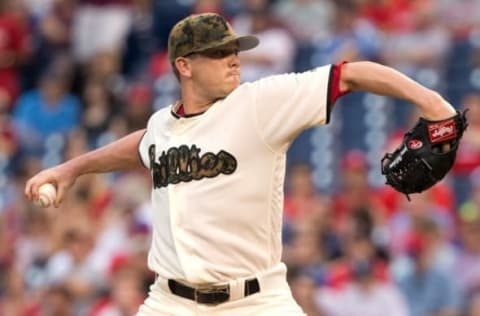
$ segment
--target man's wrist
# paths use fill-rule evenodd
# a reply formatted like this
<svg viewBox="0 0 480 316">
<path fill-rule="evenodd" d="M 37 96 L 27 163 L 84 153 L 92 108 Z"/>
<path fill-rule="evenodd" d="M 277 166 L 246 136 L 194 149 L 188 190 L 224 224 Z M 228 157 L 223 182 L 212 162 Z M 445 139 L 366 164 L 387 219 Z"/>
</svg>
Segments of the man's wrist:
<svg viewBox="0 0 480 316">
<path fill-rule="evenodd" d="M 61 167 L 62 174 L 66 174 L 69 177 L 76 178 L 84 174 L 86 172 L 82 171 L 81 163 L 82 162 L 77 159 L 73 159 L 66 162 L 59 166 L 60 169 Z"/>
<path fill-rule="evenodd" d="M 425 119 L 434 120 L 440 120 L 452 117 L 456 114 L 455 108 L 441 96 L 441 95 L 434 91 L 429 91 L 428 94 L 423 97 L 421 101 L 415 103 L 420 107 L 422 114 Z"/>
</svg>

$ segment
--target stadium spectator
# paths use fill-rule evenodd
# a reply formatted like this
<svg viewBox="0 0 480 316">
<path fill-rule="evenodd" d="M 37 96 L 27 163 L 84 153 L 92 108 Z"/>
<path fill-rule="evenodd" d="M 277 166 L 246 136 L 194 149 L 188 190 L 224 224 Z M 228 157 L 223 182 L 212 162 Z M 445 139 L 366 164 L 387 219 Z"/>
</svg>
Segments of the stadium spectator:
<svg viewBox="0 0 480 316">
<path fill-rule="evenodd" d="M 315 298 L 317 290 L 317 285 L 314 279 L 306 272 L 292 267 L 289 272 L 287 276 L 287 280 L 291 286 L 292 294 L 296 301 L 301 305 L 303 310 L 307 315 L 312 316 L 327 316 L 315 302 Z"/>
<path fill-rule="evenodd" d="M 368 180 L 368 165 L 365 154 L 358 150 L 351 150 L 345 154 L 340 163 L 340 168 L 339 187 L 333 195 L 333 205 L 335 211 L 332 215 L 334 219 L 336 229 L 340 232 L 345 233 L 352 217 L 358 216 L 362 217 L 362 213 L 367 213 L 370 223 L 365 228 L 367 235 L 379 233 L 386 222 L 386 210 L 376 191 L 370 184 Z"/>
<path fill-rule="evenodd" d="M 281 18 L 292 33 L 299 45 L 308 45 L 312 40 L 319 39 L 323 39 L 327 38 L 331 31 L 334 15 L 334 7 L 332 1 L 328 0 L 295 0 L 291 1 L 287 0 L 277 1 L 274 10 L 275 14 Z"/>
<path fill-rule="evenodd" d="M 440 228 L 437 227 L 432 230 L 426 232 L 420 231 L 410 237 L 407 247 L 407 251 L 413 263 L 413 268 L 398 279 L 399 285 L 407 301 L 411 316 L 436 315 L 457 315 L 460 311 L 460 292 L 455 283 L 454 276 L 450 273 L 437 268 L 435 260 L 436 244 L 431 242 L 433 240 L 430 235 Z M 433 220 L 430 224 L 434 224 Z"/>
<path fill-rule="evenodd" d="M 476 291 L 480 290 L 480 192 L 477 186 L 476 186 L 470 200 L 464 203 L 460 208 L 458 214 L 459 235 L 460 243 L 455 263 L 455 277 L 466 298 L 473 297 Z"/>
<path fill-rule="evenodd" d="M 381 56 L 384 61 L 405 73 L 416 78 L 421 82 L 432 88 L 438 88 L 442 81 L 442 75 L 441 68 L 446 58 L 451 42 L 450 35 L 444 25 L 439 22 L 439 14 L 435 7 L 435 1 L 415 1 L 413 9 L 415 12 L 413 19 L 414 24 L 412 28 L 404 31 L 396 31 L 390 32 L 383 42 Z M 422 72 L 423 68 L 429 72 Z"/>
<path fill-rule="evenodd" d="M 82 125 L 84 128 L 90 148 L 97 148 L 99 145 L 99 138 L 106 133 L 115 115 L 119 112 L 118 105 L 115 101 L 115 99 L 111 93 L 106 87 L 103 81 L 95 80 L 90 80 L 85 85 L 83 93 L 84 110 L 82 114 Z"/>
<path fill-rule="evenodd" d="M 68 93 L 68 82 L 70 79 L 65 74 L 55 70 L 44 73 L 37 89 L 22 94 L 16 105 L 14 113 L 14 120 L 15 128 L 19 138 L 21 149 L 30 154 L 39 155 L 43 154 L 43 143 L 41 140 L 56 133 L 61 134 L 66 134 L 79 124 L 81 107 L 79 101 L 75 96 Z"/>
<path fill-rule="evenodd" d="M 473 295 L 468 306 L 467 307 L 466 312 L 466 316 L 479 316 L 480 314 L 480 294 L 478 293 L 477 293 Z"/>
<path fill-rule="evenodd" d="M 328 62 L 338 63 L 346 60 L 351 61 L 366 59 L 374 60 L 378 57 L 379 49 L 379 35 L 373 24 L 360 17 L 358 5 L 352 0 L 340 1 L 335 2 L 335 13 L 333 27 L 329 35 L 325 40 L 321 38 L 314 42 L 314 52 L 312 58 L 313 65 L 319 65 Z"/>
<path fill-rule="evenodd" d="M 23 8 L 13 0 L 5 0 L 0 2 L 0 112 L 10 109 L 13 104 L 20 93 L 21 85 L 19 67 L 26 62 L 30 52 L 30 36 L 26 19 L 25 18 Z"/>
<path fill-rule="evenodd" d="M 64 286 L 75 298 L 73 306 L 78 313 L 84 313 L 92 303 L 95 292 L 101 288 L 102 278 L 92 262 L 90 254 L 92 250 L 93 242 L 92 237 L 89 232 L 84 231 L 84 228 L 77 227 L 66 231 L 63 237 L 64 247 L 55 252 L 49 259 L 46 266 L 47 277 L 47 281 L 46 285 L 50 287 L 55 286 Z"/>
<path fill-rule="evenodd" d="M 77 61 L 82 62 L 88 61 L 91 57 L 98 53 L 111 52 L 117 53 L 124 48 L 126 36 L 129 29 L 131 21 L 130 8 L 132 0 L 80 0 L 78 9 L 76 9 L 72 33 L 73 47 L 73 54 Z"/>
<path fill-rule="evenodd" d="M 217 13 L 223 15 L 224 13 L 222 0 L 197 0 L 192 6 L 192 14 L 197 14 L 211 12 Z"/>
<path fill-rule="evenodd" d="M 69 56 L 71 48 L 71 32 L 76 6 L 74 0 L 63 0 L 61 1 L 55 0 L 49 8 L 39 16 L 39 20 L 36 24 L 35 40 L 36 44 L 34 53 L 35 57 L 30 65 L 31 71 L 29 74 L 29 82 L 23 83 L 28 87 L 33 87 L 41 74 L 44 73 L 50 64 L 55 63 L 56 59 L 60 59 L 67 58 L 64 56 Z"/>
<path fill-rule="evenodd" d="M 0 299 L 0 314 L 5 315 L 32 316 L 30 315 L 36 316 L 36 312 L 38 309 L 38 302 L 35 297 L 28 297 L 23 281 L 22 275 L 19 274 L 14 267 L 10 267 L 2 271 L 5 273 L 6 282 L 4 290 Z"/>
<path fill-rule="evenodd" d="M 118 52 L 112 51 L 102 51 L 104 52 L 99 52 L 93 55 L 84 66 L 82 75 L 85 82 L 92 81 L 102 82 L 107 91 L 111 94 L 115 101 L 121 100 L 123 96 L 123 91 L 126 86 L 125 76 L 121 72 L 121 56 Z"/>
<path fill-rule="evenodd" d="M 347 261 L 350 272 L 350 279 L 344 284 L 337 288 L 327 287 L 321 289 L 317 295 L 317 303 L 327 316 L 336 316 L 367 315 L 371 316 L 382 315 L 388 315 L 405 316 L 409 315 L 406 304 L 399 290 L 395 284 L 381 275 L 382 265 L 375 257 L 375 248 L 371 241 L 363 237 L 355 237 L 350 240 L 347 246 L 349 253 Z"/>
<path fill-rule="evenodd" d="M 305 164 L 296 164 L 289 169 L 287 178 L 284 210 L 285 218 L 288 221 L 294 221 L 306 217 L 316 209 L 322 207 L 322 200 L 320 195 L 314 185 L 312 177 L 312 171 L 311 167 Z"/>
<path fill-rule="evenodd" d="M 415 17 L 415 13 L 413 7 L 414 1 L 404 0 L 360 0 L 360 14 L 372 23 L 382 31 L 386 33 L 395 32 L 403 32 L 409 30 L 413 27 Z"/>
<path fill-rule="evenodd" d="M 54 315 L 74 315 L 75 311 L 73 307 L 74 297 L 70 291 L 64 286 L 55 286 L 48 288 L 43 296 L 38 308 L 31 316 Z"/>
<path fill-rule="evenodd" d="M 152 112 L 153 92 L 151 88 L 148 84 L 140 83 L 133 83 L 128 89 L 127 94 L 127 98 L 124 111 L 126 118 L 128 126 L 128 130 L 131 132 L 139 129 L 145 126 L 146 123 Z"/>
<path fill-rule="evenodd" d="M 133 315 L 137 312 L 139 307 L 145 299 L 141 282 L 142 278 L 142 275 L 130 265 L 128 257 L 126 258 L 118 258 L 118 262 L 113 265 L 109 281 L 109 294 L 107 298 L 101 300 L 95 304 L 91 312 L 88 313 L 88 316 L 99 316 L 122 315 Z"/>
<path fill-rule="evenodd" d="M 457 158 L 453 171 L 458 175 L 469 175 L 476 167 L 480 166 L 480 140 L 478 136 L 480 132 L 480 93 L 474 92 L 464 96 L 462 103 L 464 109 L 468 109 L 469 127 L 465 132 L 463 140 L 459 147 Z"/>
<path fill-rule="evenodd" d="M 398 208 L 388 222 L 389 241 L 390 241 L 389 247 L 393 255 L 400 255 L 406 253 L 408 247 L 410 242 L 411 233 L 417 230 L 419 224 L 425 221 L 434 221 L 437 225 L 441 225 L 442 235 L 447 240 L 451 240 L 454 234 L 454 216 L 446 210 L 440 205 L 436 203 L 432 196 L 431 191 L 424 194 L 412 195 L 410 201 L 403 199 Z"/>
<path fill-rule="evenodd" d="M 232 27 L 240 34 L 252 34 L 258 37 L 261 42 L 255 50 L 243 52 L 240 56 L 242 64 L 242 81 L 253 81 L 266 76 L 281 73 L 292 71 L 294 54 L 295 54 L 295 43 L 293 38 L 274 16 L 271 11 L 271 0 L 245 0 L 246 11 L 233 19 Z"/>
<path fill-rule="evenodd" d="M 10 115 L 7 112 L 5 108 L 4 110 L 0 110 L 0 156 L 5 162 L 7 165 L 13 157 L 17 150 L 17 137 L 14 130 L 13 124 L 12 124 Z M 0 168 L 0 173 L 5 172 L 5 168 Z"/>
<path fill-rule="evenodd" d="M 467 39 L 472 34 L 470 33 L 479 27 L 480 15 L 480 2 L 476 0 L 437 0 L 436 4 L 442 17 L 443 24 L 447 27 L 455 39 L 459 41 Z"/>
<path fill-rule="evenodd" d="M 148 73 L 148 68 L 152 58 L 157 50 L 159 45 L 157 35 L 156 37 L 154 26 L 154 15 L 153 8 L 154 4 L 152 0 L 133 0 L 132 5 L 132 21 L 126 39 L 125 47 L 122 58 L 123 71 L 126 76 L 135 80 L 143 79 Z"/>
</svg>

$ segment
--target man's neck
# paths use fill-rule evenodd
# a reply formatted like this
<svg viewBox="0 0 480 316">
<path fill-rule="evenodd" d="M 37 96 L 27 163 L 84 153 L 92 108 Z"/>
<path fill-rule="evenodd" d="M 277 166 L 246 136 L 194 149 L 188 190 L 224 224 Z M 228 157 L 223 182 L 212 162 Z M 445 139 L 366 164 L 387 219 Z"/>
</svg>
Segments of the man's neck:
<svg viewBox="0 0 480 316">
<path fill-rule="evenodd" d="M 191 115 L 205 112 L 215 101 L 210 102 L 206 104 L 200 104 L 188 103 L 184 101 L 181 101 L 181 106 L 183 107 L 183 111 L 185 115 Z"/>
<path fill-rule="evenodd" d="M 216 101 L 208 98 L 203 97 L 195 96 L 191 94 L 183 93 L 182 98 L 180 102 L 183 107 L 183 110 L 185 115 L 189 115 L 201 113 L 205 112 Z"/>
</svg>

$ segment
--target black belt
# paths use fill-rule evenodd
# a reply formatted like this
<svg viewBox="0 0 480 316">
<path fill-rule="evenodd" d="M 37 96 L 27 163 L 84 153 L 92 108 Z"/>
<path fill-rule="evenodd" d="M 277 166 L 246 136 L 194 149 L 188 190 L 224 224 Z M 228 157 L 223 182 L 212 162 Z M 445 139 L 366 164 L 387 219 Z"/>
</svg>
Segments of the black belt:
<svg viewBox="0 0 480 316">
<path fill-rule="evenodd" d="M 223 303 L 229 300 L 230 296 L 230 287 L 228 284 L 223 286 L 217 286 L 209 288 L 193 288 L 178 282 L 172 279 L 168 279 L 168 287 L 172 293 L 181 297 L 189 299 L 197 302 L 203 304 L 214 305 L 218 304 Z M 244 293 L 244 297 L 251 295 L 260 291 L 259 283 L 257 278 L 245 280 Z"/>
</svg>

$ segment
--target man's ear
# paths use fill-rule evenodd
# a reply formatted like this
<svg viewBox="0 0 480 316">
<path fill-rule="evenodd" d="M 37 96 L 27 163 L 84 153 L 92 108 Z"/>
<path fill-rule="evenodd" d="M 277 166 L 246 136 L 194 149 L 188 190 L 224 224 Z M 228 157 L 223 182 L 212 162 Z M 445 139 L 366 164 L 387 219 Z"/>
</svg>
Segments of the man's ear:
<svg viewBox="0 0 480 316">
<path fill-rule="evenodd" d="M 189 78 L 191 77 L 191 61 L 184 57 L 178 57 L 175 61 L 175 65 L 180 76 L 186 77 Z"/>
</svg>

